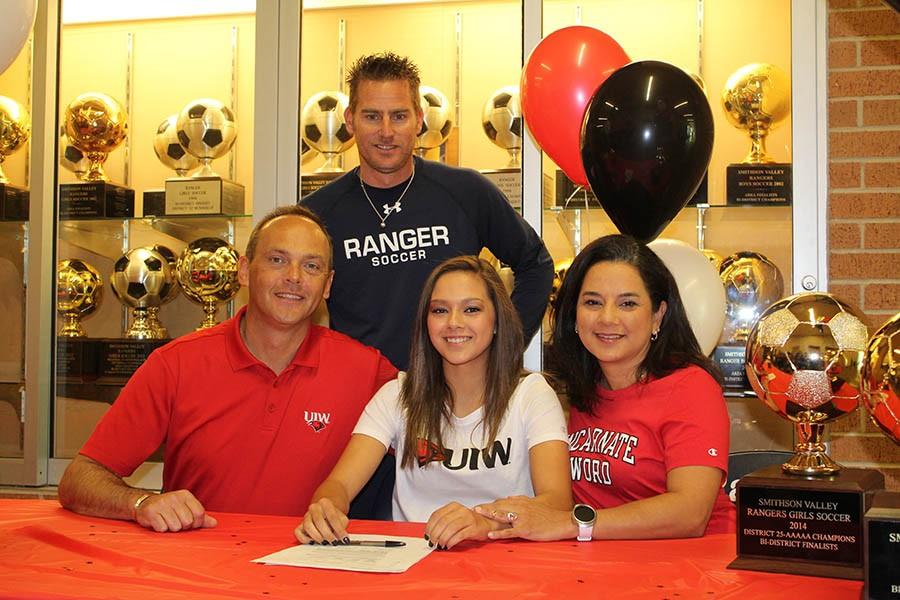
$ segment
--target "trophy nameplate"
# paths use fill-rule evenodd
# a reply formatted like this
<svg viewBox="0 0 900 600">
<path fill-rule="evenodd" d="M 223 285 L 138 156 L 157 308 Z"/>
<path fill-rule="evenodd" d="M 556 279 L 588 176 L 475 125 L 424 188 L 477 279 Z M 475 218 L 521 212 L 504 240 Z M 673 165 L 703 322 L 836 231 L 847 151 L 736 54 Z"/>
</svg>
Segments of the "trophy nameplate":
<svg viewBox="0 0 900 600">
<path fill-rule="evenodd" d="M 508 200 L 511 206 L 518 211 L 522 209 L 522 177 L 520 168 L 501 168 L 503 169 L 483 170 L 480 172 L 490 180 L 501 190 Z"/>
<path fill-rule="evenodd" d="M 131 376 L 145 361 L 154 350 L 168 343 L 171 339 L 158 339 L 144 340 L 113 338 L 94 339 L 96 346 L 96 380 L 101 383 L 125 383 Z"/>
<path fill-rule="evenodd" d="M 865 584 L 863 598 L 870 600 L 886 600 L 900 598 L 900 533 L 900 492 L 880 492 L 875 495 L 871 508 L 865 513 Z"/>
<path fill-rule="evenodd" d="M 85 338 L 57 338 L 56 368 L 57 378 L 63 381 L 80 383 L 86 379 L 93 380 L 91 366 L 93 355 L 92 350 L 93 340 Z M 87 366 L 84 358 L 87 354 Z"/>
<path fill-rule="evenodd" d="M 726 189 L 728 204 L 749 205 L 790 205 L 792 201 L 792 163 L 768 163 L 766 164 L 732 164 L 727 166 Z"/>
<path fill-rule="evenodd" d="M 557 169 L 555 180 L 554 207 L 566 208 L 567 201 L 570 208 L 582 208 L 595 207 L 600 208 L 599 202 L 589 186 L 584 186 L 575 193 L 577 187 L 575 183 L 569 179 L 561 169 Z"/>
<path fill-rule="evenodd" d="M 307 195 L 311 194 L 345 173 L 343 172 L 316 172 L 318 173 L 306 174 L 301 175 L 301 198 L 305 198 Z"/>
<path fill-rule="evenodd" d="M 773 465 L 744 476 L 737 482 L 737 559 L 730 564 L 729 568 L 847 579 L 863 579 L 864 550 L 863 515 L 872 503 L 875 492 L 884 488 L 884 477 L 878 470 L 843 468 L 837 474 L 828 476 L 801 476 L 785 474 L 780 465 Z"/>
<path fill-rule="evenodd" d="M 240 184 L 214 176 L 192 177 L 167 179 L 165 185 L 165 201 L 164 216 L 187 215 L 244 215 L 244 186 Z M 145 206 L 144 215 L 156 213 L 148 213 Z"/>
<path fill-rule="evenodd" d="M 150 189 L 144 191 L 142 195 L 143 216 L 161 216 L 165 214 L 165 189 Z"/>
<path fill-rule="evenodd" d="M 724 382 L 726 388 L 746 390 L 751 388 L 746 373 L 745 361 L 746 347 L 740 346 L 720 345 L 714 349 L 713 359 L 722 374 Z"/>
<path fill-rule="evenodd" d="M 59 218 L 64 219 L 123 218 L 134 218 L 134 190 L 105 181 L 94 181 L 90 182 L 67 184 L 61 184 L 59 194 Z"/>
<path fill-rule="evenodd" d="M 0 183 L 0 220 L 5 221 L 24 221 L 29 219 L 29 200 L 30 194 L 28 189 L 15 186 L 5 183 Z"/>
</svg>

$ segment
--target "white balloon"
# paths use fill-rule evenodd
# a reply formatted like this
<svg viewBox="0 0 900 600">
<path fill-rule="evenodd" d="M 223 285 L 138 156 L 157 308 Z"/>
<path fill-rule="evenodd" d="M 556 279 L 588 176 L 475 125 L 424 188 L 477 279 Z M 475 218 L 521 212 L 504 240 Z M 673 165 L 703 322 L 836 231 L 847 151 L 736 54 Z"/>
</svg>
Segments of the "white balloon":
<svg viewBox="0 0 900 600">
<path fill-rule="evenodd" d="M 34 24 L 37 0 L 4 0 L 2 15 L 0 19 L 0 73 L 4 72 L 18 56 L 27 41 Z"/>
<path fill-rule="evenodd" d="M 661 238 L 647 244 L 666 265 L 674 277 L 692 329 L 703 352 L 708 355 L 714 350 L 721 336 L 726 316 L 726 299 L 724 287 L 713 265 L 705 255 L 693 247 L 679 240 Z"/>
</svg>

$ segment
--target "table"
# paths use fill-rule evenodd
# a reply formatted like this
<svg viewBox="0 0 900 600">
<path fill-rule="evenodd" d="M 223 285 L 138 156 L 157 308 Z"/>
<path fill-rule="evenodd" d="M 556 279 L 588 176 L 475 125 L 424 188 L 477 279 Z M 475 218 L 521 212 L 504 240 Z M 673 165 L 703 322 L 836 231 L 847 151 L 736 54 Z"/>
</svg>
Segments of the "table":
<svg viewBox="0 0 900 600">
<path fill-rule="evenodd" d="M 248 561 L 291 545 L 297 518 L 217 513 L 217 528 L 160 535 L 132 523 L 85 517 L 63 510 L 54 500 L 0 500 L 0 598 L 146 598 L 161 599 L 298 598 L 425 599 L 591 598 L 664 599 L 721 598 L 858 599 L 862 582 L 731 570 L 725 568 L 735 555 L 734 535 L 716 535 L 686 540 L 539 543 L 520 541 L 467 543 L 448 551 L 436 551 L 403 574 L 373 574 L 261 565 Z M 414 536 L 423 534 L 424 524 L 353 521 L 349 531 Z"/>
</svg>

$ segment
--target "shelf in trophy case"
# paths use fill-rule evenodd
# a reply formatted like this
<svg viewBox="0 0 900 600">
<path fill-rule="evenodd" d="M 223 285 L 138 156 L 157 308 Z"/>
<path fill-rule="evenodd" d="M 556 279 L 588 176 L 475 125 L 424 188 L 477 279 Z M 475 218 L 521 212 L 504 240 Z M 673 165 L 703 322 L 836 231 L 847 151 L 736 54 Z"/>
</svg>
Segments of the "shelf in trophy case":
<svg viewBox="0 0 900 600">
<path fill-rule="evenodd" d="M 165 235 L 185 243 L 204 237 L 216 237 L 228 240 L 233 237 L 233 226 L 238 219 L 250 222 L 251 215 L 224 215 L 218 216 L 139 217 L 130 219 L 110 218 L 67 220 L 59 220 L 59 238 L 73 245 L 99 255 L 113 258 L 123 254 L 126 239 L 134 239 L 138 229 Z M 159 239 L 159 243 L 166 245 L 166 239 Z"/>
</svg>

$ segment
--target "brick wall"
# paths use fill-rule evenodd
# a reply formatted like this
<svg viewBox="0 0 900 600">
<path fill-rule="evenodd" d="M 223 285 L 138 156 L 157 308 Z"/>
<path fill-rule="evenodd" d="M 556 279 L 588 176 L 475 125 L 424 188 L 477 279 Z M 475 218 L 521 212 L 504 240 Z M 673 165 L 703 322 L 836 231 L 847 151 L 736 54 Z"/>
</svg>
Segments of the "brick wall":
<svg viewBox="0 0 900 600">
<path fill-rule="evenodd" d="M 900 15 L 880 0 L 829 0 L 828 46 L 829 144 L 829 291 L 856 304 L 864 313 L 871 332 L 900 310 Z M 900 447 L 882 434 L 869 420 L 862 406 L 857 414 L 834 423 L 832 453 L 835 459 L 848 466 L 876 467 L 885 474 L 889 489 L 900 490 Z"/>
</svg>

